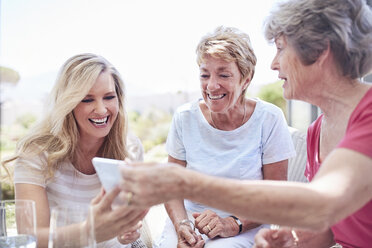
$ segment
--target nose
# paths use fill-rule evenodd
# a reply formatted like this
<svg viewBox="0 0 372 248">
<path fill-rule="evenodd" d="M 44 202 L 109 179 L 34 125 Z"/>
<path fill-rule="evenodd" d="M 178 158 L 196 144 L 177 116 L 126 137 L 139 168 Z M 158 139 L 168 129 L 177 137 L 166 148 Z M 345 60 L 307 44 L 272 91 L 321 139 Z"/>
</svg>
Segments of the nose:
<svg viewBox="0 0 372 248">
<path fill-rule="evenodd" d="M 279 65 L 278 58 L 277 54 L 273 59 L 271 65 L 271 69 L 274 70 L 279 70 Z"/>
<path fill-rule="evenodd" d="M 220 86 L 216 77 L 217 76 L 211 75 L 207 83 L 207 90 L 211 91 L 216 90 L 220 88 Z"/>
<path fill-rule="evenodd" d="M 107 112 L 107 108 L 105 104 L 102 100 L 97 100 L 95 106 L 94 112 L 97 114 L 103 115 L 104 114 Z"/>
</svg>

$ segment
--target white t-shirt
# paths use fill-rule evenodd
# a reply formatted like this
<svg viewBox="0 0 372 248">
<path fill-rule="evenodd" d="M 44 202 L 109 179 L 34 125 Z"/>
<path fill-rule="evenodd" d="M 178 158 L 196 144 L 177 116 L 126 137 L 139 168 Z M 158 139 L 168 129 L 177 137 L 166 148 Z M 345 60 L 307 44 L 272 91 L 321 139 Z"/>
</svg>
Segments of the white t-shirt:
<svg viewBox="0 0 372 248">
<path fill-rule="evenodd" d="M 186 104 L 178 108 L 174 116 L 167 139 L 166 148 L 169 155 L 176 159 L 186 161 L 187 165 L 186 168 L 210 175 L 243 180 L 258 180 L 263 179 L 262 170 L 263 165 L 281 161 L 289 158 L 295 156 L 295 152 L 289 130 L 282 111 L 274 105 L 255 98 L 256 106 L 249 120 L 239 128 L 231 131 L 225 131 L 216 129 L 210 125 L 204 117 L 199 106 L 199 101 Z M 186 210 L 193 212 L 201 212 L 207 209 L 211 209 L 222 217 L 228 216 L 232 214 L 186 200 L 185 201 Z"/>
<path fill-rule="evenodd" d="M 42 154 L 44 155 L 31 158 L 19 158 L 16 162 L 14 172 L 14 184 L 22 183 L 38 185 L 45 188 L 47 193 L 48 201 L 50 209 L 57 206 L 89 205 L 92 199 L 100 193 L 101 185 L 97 174 L 87 175 L 80 172 L 69 162 L 64 162 L 60 164 L 58 169 L 56 170 L 53 178 L 47 179 L 46 174 L 46 153 Z M 143 161 L 143 149 L 141 143 L 137 137 L 130 135 L 127 143 L 128 151 L 135 161 Z M 116 238 L 105 242 L 99 243 L 97 247 L 131 247 L 131 245 L 121 245 Z"/>
</svg>

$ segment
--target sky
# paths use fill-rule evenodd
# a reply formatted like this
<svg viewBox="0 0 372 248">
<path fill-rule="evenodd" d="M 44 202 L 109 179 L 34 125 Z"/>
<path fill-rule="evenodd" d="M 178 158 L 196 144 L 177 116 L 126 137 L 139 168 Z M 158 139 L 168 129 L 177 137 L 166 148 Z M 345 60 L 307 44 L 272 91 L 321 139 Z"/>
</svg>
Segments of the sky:
<svg viewBox="0 0 372 248">
<path fill-rule="evenodd" d="M 35 98 L 48 94 L 54 83 L 59 69 L 68 58 L 78 53 L 89 52 L 101 55 L 110 61 L 120 72 L 125 82 L 127 94 L 144 96 L 148 94 L 185 91 L 199 91 L 199 72 L 196 62 L 195 48 L 201 37 L 210 32 L 220 25 L 235 27 L 249 34 L 258 60 L 252 85 L 252 89 L 277 80 L 277 72 L 270 70 L 270 63 L 275 54 L 275 46 L 266 42 L 263 35 L 263 21 L 278 0 L 263 0 L 259 1 L 239 0 L 222 1 L 218 0 L 97 0 L 0 0 L 1 15 L 0 38 L 0 65 L 9 67 L 19 72 L 21 77 L 17 86 L 2 88 L 2 99 L 23 98 L 21 99 Z"/>
</svg>

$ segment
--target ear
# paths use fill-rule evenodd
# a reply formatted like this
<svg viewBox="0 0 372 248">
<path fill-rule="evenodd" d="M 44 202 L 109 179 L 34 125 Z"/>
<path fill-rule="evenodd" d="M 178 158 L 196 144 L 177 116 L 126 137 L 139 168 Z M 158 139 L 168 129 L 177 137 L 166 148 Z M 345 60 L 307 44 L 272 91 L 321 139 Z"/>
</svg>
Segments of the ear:
<svg viewBox="0 0 372 248">
<path fill-rule="evenodd" d="M 248 78 L 244 80 L 243 85 L 243 90 L 246 90 L 248 87 L 251 81 L 250 75 L 249 77 L 246 77 Z"/>
<path fill-rule="evenodd" d="M 322 67 L 328 63 L 330 58 L 332 57 L 330 46 L 330 43 L 328 42 L 327 48 L 322 52 L 316 61 L 317 64 L 321 67 Z"/>
</svg>

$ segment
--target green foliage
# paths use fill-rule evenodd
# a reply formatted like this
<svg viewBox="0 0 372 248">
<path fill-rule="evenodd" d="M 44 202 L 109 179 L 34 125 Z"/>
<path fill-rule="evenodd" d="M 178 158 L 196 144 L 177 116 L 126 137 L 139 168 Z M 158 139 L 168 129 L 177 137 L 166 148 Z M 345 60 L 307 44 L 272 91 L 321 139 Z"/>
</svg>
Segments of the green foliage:
<svg viewBox="0 0 372 248">
<path fill-rule="evenodd" d="M 258 97 L 263 100 L 271 103 L 281 108 L 284 113 L 286 114 L 287 110 L 286 109 L 287 103 L 285 99 L 283 97 L 283 90 L 282 86 L 283 82 L 281 81 L 277 81 L 277 82 L 269 84 L 264 85 L 260 90 L 258 94 Z"/>
<path fill-rule="evenodd" d="M 22 126 L 26 129 L 28 129 L 36 122 L 37 118 L 36 116 L 30 113 L 28 113 L 21 116 L 16 119 L 16 123 L 20 124 Z"/>
<path fill-rule="evenodd" d="M 133 111 L 128 113 L 129 119 L 129 124 L 131 129 L 141 140 L 143 145 L 146 152 L 158 145 L 163 144 L 166 140 L 168 132 L 172 117 L 171 114 L 157 109 L 152 108 L 140 115 L 138 112 Z"/>
<path fill-rule="evenodd" d="M 0 83 L 4 83 L 4 82 L 16 84 L 20 80 L 20 76 L 18 72 L 10 68 L 5 67 L 1 66 L 0 67 Z"/>
<path fill-rule="evenodd" d="M 12 183 L 7 183 L 3 182 L 2 184 L 1 182 L 1 196 L 2 196 L 1 200 L 7 200 L 14 199 L 14 187 Z"/>
</svg>

